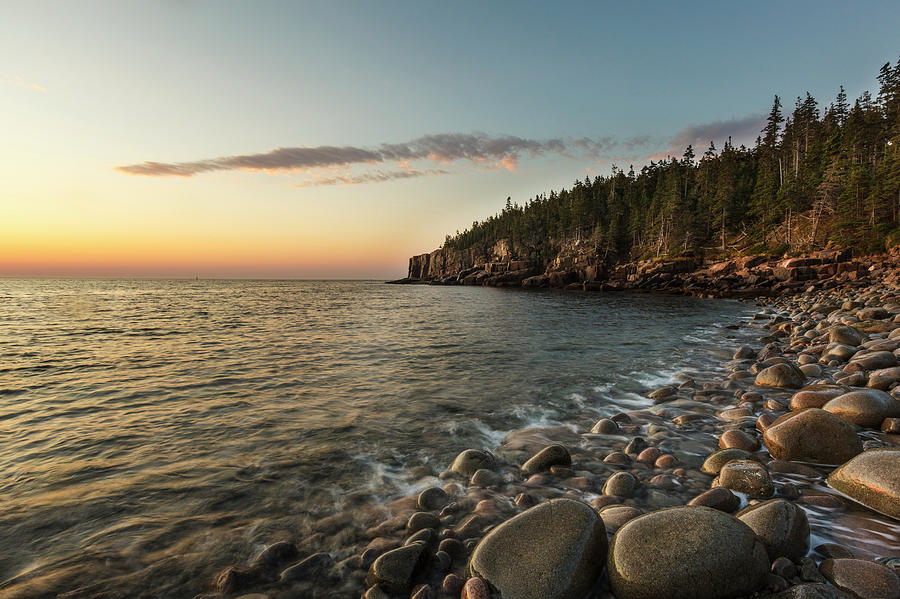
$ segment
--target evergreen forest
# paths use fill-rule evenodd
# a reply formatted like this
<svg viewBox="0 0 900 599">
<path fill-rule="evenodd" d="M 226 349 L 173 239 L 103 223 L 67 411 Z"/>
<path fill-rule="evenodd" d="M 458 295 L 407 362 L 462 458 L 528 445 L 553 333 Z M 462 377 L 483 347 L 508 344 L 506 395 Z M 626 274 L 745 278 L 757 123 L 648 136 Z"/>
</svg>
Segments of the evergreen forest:
<svg viewBox="0 0 900 599">
<path fill-rule="evenodd" d="M 754 147 L 734 146 L 729 139 L 721 148 L 685 148 L 682 156 L 649 163 L 637 172 L 613 167 L 610 175 L 575 181 L 570 188 L 539 195 L 521 205 L 508 199 L 501 212 L 445 239 L 444 248 L 485 250 L 504 237 L 524 256 L 543 262 L 553 256 L 562 244 L 575 241 L 593 244 L 598 254 L 613 262 L 681 254 L 689 251 L 718 252 L 742 251 L 780 253 L 790 250 L 810 250 L 830 246 L 851 247 L 863 253 L 879 252 L 900 241 L 900 59 L 894 64 L 886 63 L 877 74 L 877 95 L 867 91 L 850 103 L 842 85 L 834 100 L 824 106 L 809 94 L 797 98 L 792 110 L 776 95 Z"/>
</svg>

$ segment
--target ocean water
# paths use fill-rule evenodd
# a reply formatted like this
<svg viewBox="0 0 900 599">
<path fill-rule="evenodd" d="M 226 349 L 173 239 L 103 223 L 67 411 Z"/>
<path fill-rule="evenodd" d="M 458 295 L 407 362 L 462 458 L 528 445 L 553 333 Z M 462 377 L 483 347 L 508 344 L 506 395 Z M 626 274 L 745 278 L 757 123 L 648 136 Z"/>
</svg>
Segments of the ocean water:
<svg viewBox="0 0 900 599">
<path fill-rule="evenodd" d="M 418 465 L 440 473 L 463 448 L 496 446 L 508 431 L 530 426 L 564 424 L 583 431 L 599 417 L 650 405 L 643 393 L 682 372 L 719 372 L 744 334 L 728 327 L 750 319 L 754 306 L 733 301 L 632 294 L 591 294 L 462 287 L 394 286 L 378 282 L 83 280 L 5 280 L 0 280 L 0 546 L 0 596 L 27 597 L 189 597 L 210 588 L 211 574 L 228 564 L 243 561 L 265 544 L 336 512 L 390 500 L 429 484 L 409 474 Z"/>
</svg>

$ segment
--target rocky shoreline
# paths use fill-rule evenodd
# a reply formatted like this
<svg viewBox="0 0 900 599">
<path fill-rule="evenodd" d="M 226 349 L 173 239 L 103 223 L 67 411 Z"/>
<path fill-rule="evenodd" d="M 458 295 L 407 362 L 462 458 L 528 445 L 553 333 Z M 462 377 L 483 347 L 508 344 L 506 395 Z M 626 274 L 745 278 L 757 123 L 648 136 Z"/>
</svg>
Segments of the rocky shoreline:
<svg viewBox="0 0 900 599">
<path fill-rule="evenodd" d="M 599 257 L 596 249 L 577 244 L 564 248 L 557 257 L 545 265 L 514 258 L 518 255 L 502 240 L 485 255 L 444 249 L 410 258 L 408 277 L 388 282 L 394 284 L 414 284 L 513 287 L 528 289 L 552 288 L 592 292 L 638 291 L 721 298 L 758 298 L 851 287 L 864 288 L 874 281 L 897 282 L 900 277 L 900 257 L 888 255 L 853 257 L 850 249 L 818 251 L 799 256 L 775 258 L 769 255 L 753 254 L 726 259 L 708 258 L 689 252 L 681 256 L 610 265 Z"/>
<path fill-rule="evenodd" d="M 222 570 L 202 598 L 278 599 L 291 597 L 438 598 L 695 598 L 760 597 L 786 599 L 900 598 L 900 292 L 893 269 L 870 262 L 864 278 L 834 278 L 862 270 L 858 262 L 854 269 L 831 275 L 826 284 L 784 288 L 796 292 L 765 302 L 749 326 L 755 341 L 736 348 L 726 376 L 708 381 L 683 377 L 648 393 L 648 407 L 581 424 L 577 433 L 565 426 L 512 431 L 494 451 L 475 448 L 463 451 L 438 477 L 441 483 L 385 504 L 339 513 L 320 520 L 300 538 L 275 542 L 249 562 Z M 338 543 L 342 550 L 321 551 Z"/>
</svg>

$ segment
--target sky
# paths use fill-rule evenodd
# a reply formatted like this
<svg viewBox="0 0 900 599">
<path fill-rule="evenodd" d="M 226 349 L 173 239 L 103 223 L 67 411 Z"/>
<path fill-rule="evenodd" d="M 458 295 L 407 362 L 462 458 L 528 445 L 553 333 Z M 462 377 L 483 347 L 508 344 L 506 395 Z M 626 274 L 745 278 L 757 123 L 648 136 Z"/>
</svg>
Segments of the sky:
<svg viewBox="0 0 900 599">
<path fill-rule="evenodd" d="M 682 153 L 689 142 L 702 152 L 712 139 L 719 149 L 730 134 L 737 143 L 752 144 L 776 93 L 789 109 L 807 91 L 826 106 L 843 84 L 852 100 L 866 89 L 875 91 L 879 66 L 900 56 L 900 3 L 892 2 L 455 2 L 408 1 L 241 2 L 186 0 L 49 2 L 0 0 L 0 276 L 133 277 L 344 278 L 390 279 L 405 276 L 409 256 L 434 250 L 449 235 L 502 209 L 507 197 L 519 203 L 582 178 Z"/>
</svg>

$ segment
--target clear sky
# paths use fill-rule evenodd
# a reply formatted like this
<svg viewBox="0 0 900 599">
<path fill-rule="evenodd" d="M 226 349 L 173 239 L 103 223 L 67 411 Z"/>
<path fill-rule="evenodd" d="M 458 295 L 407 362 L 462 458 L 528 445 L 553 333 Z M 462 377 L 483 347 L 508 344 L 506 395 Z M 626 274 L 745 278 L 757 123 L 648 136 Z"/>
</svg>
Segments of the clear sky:
<svg viewBox="0 0 900 599">
<path fill-rule="evenodd" d="M 808 91 L 826 106 L 843 83 L 852 101 L 864 89 L 874 90 L 878 67 L 900 55 L 900 2 L 439 2 L 409 1 L 241 2 L 174 0 L 53 2 L 0 0 L 0 276 L 154 276 L 348 278 L 396 278 L 405 275 L 408 256 L 437 248 L 445 236 L 501 209 L 508 195 L 517 203 L 584 177 L 682 150 L 687 142 L 706 148 L 710 139 L 752 143 L 776 92 L 789 110 L 795 97 Z"/>
</svg>

